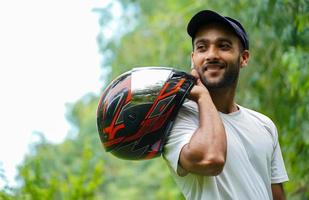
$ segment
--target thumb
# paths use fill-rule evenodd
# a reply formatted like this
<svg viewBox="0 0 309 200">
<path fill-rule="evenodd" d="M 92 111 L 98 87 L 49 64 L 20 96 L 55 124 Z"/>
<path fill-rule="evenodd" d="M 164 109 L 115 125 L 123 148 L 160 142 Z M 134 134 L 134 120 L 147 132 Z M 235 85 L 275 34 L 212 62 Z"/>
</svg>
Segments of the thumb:
<svg viewBox="0 0 309 200">
<path fill-rule="evenodd" d="M 200 77 L 197 70 L 193 68 L 191 71 L 191 75 L 195 77 L 196 79 L 196 85 L 202 85 L 202 83 L 200 79 Z"/>
<path fill-rule="evenodd" d="M 191 71 L 191 75 L 195 77 L 197 79 L 199 79 L 200 78 L 198 73 L 196 69 L 193 68 Z"/>
</svg>

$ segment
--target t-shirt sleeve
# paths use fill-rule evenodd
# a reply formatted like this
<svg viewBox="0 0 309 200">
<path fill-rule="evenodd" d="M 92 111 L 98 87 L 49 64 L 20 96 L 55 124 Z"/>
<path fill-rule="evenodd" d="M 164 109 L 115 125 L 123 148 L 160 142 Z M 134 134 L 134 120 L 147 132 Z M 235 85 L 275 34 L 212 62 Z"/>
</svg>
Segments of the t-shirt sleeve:
<svg viewBox="0 0 309 200">
<path fill-rule="evenodd" d="M 289 180 L 285 167 L 283 158 L 279 142 L 277 130 L 274 124 L 273 126 L 273 130 L 275 134 L 275 141 L 274 150 L 271 163 L 271 182 L 272 184 L 277 183 L 281 183 Z"/>
<path fill-rule="evenodd" d="M 192 136 L 198 125 L 198 120 L 196 112 L 190 108 L 185 107 L 183 106 L 179 111 L 169 135 L 169 136 L 165 145 L 163 155 L 165 159 L 168 163 L 169 165 L 178 176 L 183 176 L 187 174 L 187 173 L 179 164 L 179 159 L 180 153 L 182 149 L 190 140 Z"/>
</svg>

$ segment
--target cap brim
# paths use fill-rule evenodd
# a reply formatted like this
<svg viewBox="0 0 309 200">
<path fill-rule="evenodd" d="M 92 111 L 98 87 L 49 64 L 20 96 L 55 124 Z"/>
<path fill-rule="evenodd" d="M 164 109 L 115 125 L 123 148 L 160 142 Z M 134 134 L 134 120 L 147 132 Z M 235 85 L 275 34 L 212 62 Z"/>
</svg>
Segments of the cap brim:
<svg viewBox="0 0 309 200">
<path fill-rule="evenodd" d="M 187 29 L 188 34 L 193 38 L 198 30 L 202 25 L 205 25 L 212 22 L 220 22 L 225 24 L 229 26 L 234 29 L 227 19 L 215 12 L 210 10 L 204 10 L 199 12 L 194 16 L 193 16 L 188 24 Z"/>
<path fill-rule="evenodd" d="M 194 15 L 189 22 L 187 27 L 187 31 L 191 38 L 195 38 L 195 36 L 200 27 L 202 26 L 210 23 L 217 22 L 224 24 L 228 27 L 232 28 L 231 29 L 237 36 L 239 38 L 245 49 L 249 49 L 249 43 L 247 37 L 247 35 L 244 29 L 240 23 L 236 20 L 229 17 L 225 17 L 213 11 L 209 10 L 203 10 Z"/>
</svg>

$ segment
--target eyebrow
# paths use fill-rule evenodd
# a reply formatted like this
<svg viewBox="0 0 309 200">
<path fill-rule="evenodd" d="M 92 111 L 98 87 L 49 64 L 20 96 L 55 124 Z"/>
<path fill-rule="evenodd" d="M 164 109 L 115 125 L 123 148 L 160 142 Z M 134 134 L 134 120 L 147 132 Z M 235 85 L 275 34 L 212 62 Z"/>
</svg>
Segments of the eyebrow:
<svg viewBox="0 0 309 200">
<path fill-rule="evenodd" d="M 229 42 L 227 43 L 232 44 L 232 40 L 228 38 L 219 38 L 215 41 L 218 42 Z"/>
<path fill-rule="evenodd" d="M 215 43 L 220 42 L 229 42 L 227 43 L 232 44 L 232 40 L 228 38 L 222 37 L 220 37 L 216 39 L 215 42 Z M 208 39 L 200 38 L 201 39 L 197 39 L 194 43 L 194 45 L 196 45 L 201 42 L 204 43 L 208 43 L 209 41 Z"/>
</svg>

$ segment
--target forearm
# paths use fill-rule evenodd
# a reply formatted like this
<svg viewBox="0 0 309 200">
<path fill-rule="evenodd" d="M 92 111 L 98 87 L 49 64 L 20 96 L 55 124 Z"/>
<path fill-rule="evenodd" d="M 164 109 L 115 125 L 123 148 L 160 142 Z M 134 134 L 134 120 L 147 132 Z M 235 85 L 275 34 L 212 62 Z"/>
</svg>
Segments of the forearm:
<svg viewBox="0 0 309 200">
<path fill-rule="evenodd" d="M 223 124 L 217 110 L 212 101 L 210 96 L 207 92 L 205 95 L 197 100 L 199 111 L 199 118 L 200 122 L 199 126 L 193 135 L 189 143 L 186 145 L 184 147 L 181 154 L 181 163 L 184 168 L 191 172 L 200 174 L 205 175 L 215 175 L 221 172 L 223 168 L 225 162 L 226 154 L 226 136 Z"/>
<path fill-rule="evenodd" d="M 271 186 L 273 198 L 275 200 L 286 200 L 286 199 L 282 183 L 278 183 L 276 184 L 272 184 Z"/>
</svg>

